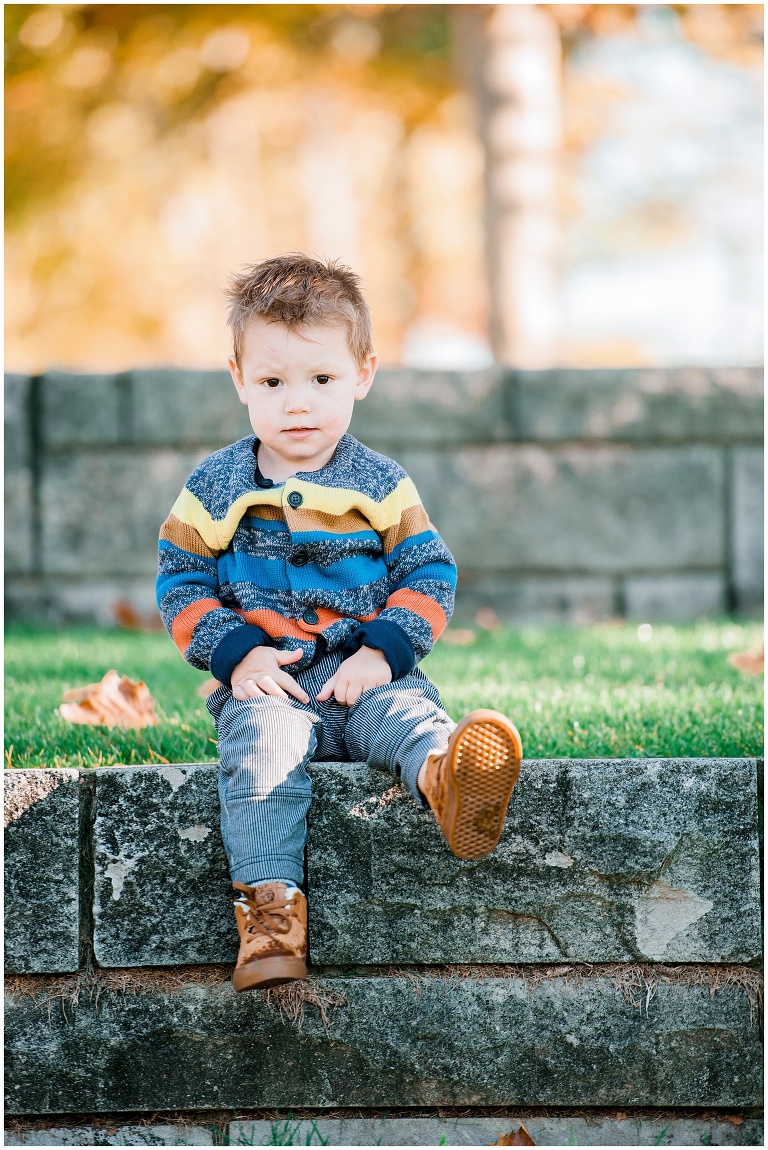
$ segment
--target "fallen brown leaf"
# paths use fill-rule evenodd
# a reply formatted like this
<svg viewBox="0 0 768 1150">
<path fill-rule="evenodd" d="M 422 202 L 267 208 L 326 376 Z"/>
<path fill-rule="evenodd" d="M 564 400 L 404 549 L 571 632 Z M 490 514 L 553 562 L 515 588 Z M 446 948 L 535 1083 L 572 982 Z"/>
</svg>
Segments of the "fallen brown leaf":
<svg viewBox="0 0 768 1150">
<path fill-rule="evenodd" d="M 158 631 L 163 630 L 163 624 L 158 612 L 146 616 L 140 613 L 129 600 L 119 600 L 112 605 L 112 614 L 119 626 L 129 630 L 146 631 Z"/>
<path fill-rule="evenodd" d="M 733 653 L 728 656 L 728 662 L 738 670 L 743 673 L 754 675 L 758 675 L 764 673 L 764 643 L 760 648 L 758 652 L 749 652 Z"/>
<path fill-rule="evenodd" d="M 517 1130 L 502 1136 L 497 1142 L 490 1144 L 497 1146 L 512 1146 L 516 1145 L 525 1146 L 532 1146 L 537 1145 L 530 1136 L 524 1125 L 521 1124 Z"/>
<path fill-rule="evenodd" d="M 497 613 L 491 607 L 482 607 L 475 613 L 475 623 L 482 629 L 490 631 L 500 630 L 503 625 Z"/>
<path fill-rule="evenodd" d="M 620 1111 L 616 1111 L 616 1118 L 617 1122 L 621 1122 L 627 1119 L 626 1112 Z"/>
<path fill-rule="evenodd" d="M 476 637 L 474 631 L 468 628 L 447 628 L 443 633 L 441 638 L 443 642 L 453 645 L 465 646 L 472 645 L 475 641 Z"/>
<path fill-rule="evenodd" d="M 735 1126 L 740 1126 L 743 1122 L 743 1118 L 740 1116 L 727 1116 L 727 1121 Z"/>
<path fill-rule="evenodd" d="M 66 691 L 58 712 L 68 721 L 77 724 L 105 725 L 109 727 L 140 728 L 157 724 L 154 702 L 144 681 L 134 682 L 126 676 L 120 677 L 115 670 L 109 670 L 100 682 Z"/>
</svg>

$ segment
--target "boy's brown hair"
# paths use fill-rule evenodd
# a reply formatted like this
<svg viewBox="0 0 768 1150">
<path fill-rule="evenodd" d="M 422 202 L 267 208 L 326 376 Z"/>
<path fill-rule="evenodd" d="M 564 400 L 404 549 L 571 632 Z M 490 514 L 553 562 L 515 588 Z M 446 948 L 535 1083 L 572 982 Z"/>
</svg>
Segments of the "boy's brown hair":
<svg viewBox="0 0 768 1150">
<path fill-rule="evenodd" d="M 360 278 L 338 260 L 320 261 L 299 253 L 292 253 L 269 259 L 247 267 L 238 275 L 232 275 L 226 294 L 231 304 L 227 319 L 233 335 L 234 359 L 240 368 L 244 332 L 250 319 L 256 317 L 294 327 L 313 324 L 326 326 L 340 321 L 347 327 L 350 350 L 360 367 L 373 350 L 370 313 L 360 287 Z"/>
</svg>

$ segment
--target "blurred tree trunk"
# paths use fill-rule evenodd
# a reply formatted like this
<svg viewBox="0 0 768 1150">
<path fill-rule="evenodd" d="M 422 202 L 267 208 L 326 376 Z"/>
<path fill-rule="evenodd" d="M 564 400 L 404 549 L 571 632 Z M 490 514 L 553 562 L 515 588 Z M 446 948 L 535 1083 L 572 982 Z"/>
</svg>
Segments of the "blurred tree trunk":
<svg viewBox="0 0 768 1150">
<path fill-rule="evenodd" d="M 495 6 L 457 9 L 455 23 L 457 61 L 475 96 L 479 129 L 485 152 L 485 215 L 487 260 L 491 299 L 490 318 L 491 340 L 495 356 L 500 363 L 531 368 L 551 366 L 558 361 L 559 325 L 558 279 L 559 243 L 558 165 L 561 136 L 561 47 L 558 27 L 551 13 L 537 5 L 500 4 Z"/>
</svg>

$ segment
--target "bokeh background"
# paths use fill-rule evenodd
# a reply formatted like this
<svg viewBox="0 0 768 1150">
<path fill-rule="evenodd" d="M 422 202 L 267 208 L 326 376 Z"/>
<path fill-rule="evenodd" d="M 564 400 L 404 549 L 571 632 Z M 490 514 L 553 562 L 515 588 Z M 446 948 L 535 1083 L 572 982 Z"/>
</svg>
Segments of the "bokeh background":
<svg viewBox="0 0 768 1150">
<path fill-rule="evenodd" d="M 158 625 L 154 596 L 157 531 L 190 473 L 205 455 L 252 432 L 225 367 L 229 347 L 224 289 L 232 270 L 292 248 L 343 259 L 363 275 L 382 367 L 369 397 L 356 408 L 351 432 L 404 465 L 459 564 L 456 620 L 582 624 L 625 617 L 643 623 L 760 612 L 763 598 L 762 485 L 762 7 L 755 5 L 358 4 L 7 5 L 7 145 L 6 608 L 10 618 Z"/>
<path fill-rule="evenodd" d="M 469 370 L 498 362 L 525 367 L 753 365 L 762 361 L 762 92 L 762 8 L 758 5 L 213 5 L 11 4 L 6 6 L 7 367 L 28 374 L 50 369 L 117 371 L 148 365 L 221 367 L 228 351 L 222 291 L 229 271 L 290 248 L 343 258 L 362 274 L 372 306 L 378 348 L 384 364 Z"/>
</svg>

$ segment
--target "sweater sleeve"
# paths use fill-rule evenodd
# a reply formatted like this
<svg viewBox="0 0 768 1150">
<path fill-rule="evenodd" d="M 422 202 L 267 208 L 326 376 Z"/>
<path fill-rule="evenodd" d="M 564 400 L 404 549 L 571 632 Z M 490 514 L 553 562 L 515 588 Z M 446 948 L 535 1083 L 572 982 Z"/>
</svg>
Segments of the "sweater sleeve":
<svg viewBox="0 0 768 1150">
<path fill-rule="evenodd" d="M 229 684 L 232 670 L 252 648 L 269 643 L 269 638 L 261 628 L 246 623 L 238 613 L 221 605 L 217 569 L 217 551 L 185 514 L 184 507 L 189 505 L 183 494 L 160 530 L 158 575 L 156 589 L 158 607 L 164 624 L 184 658 L 194 667 L 211 672 L 220 682 Z"/>
<path fill-rule="evenodd" d="M 389 594 L 384 608 L 375 619 L 358 627 L 342 649 L 347 656 L 364 645 L 381 650 L 391 667 L 393 678 L 398 678 L 410 672 L 419 660 L 427 655 L 446 626 L 453 610 L 457 573 L 453 557 L 442 539 L 431 523 L 411 481 L 405 476 L 398 489 L 403 493 L 392 522 L 381 534 L 389 584 Z"/>
</svg>

